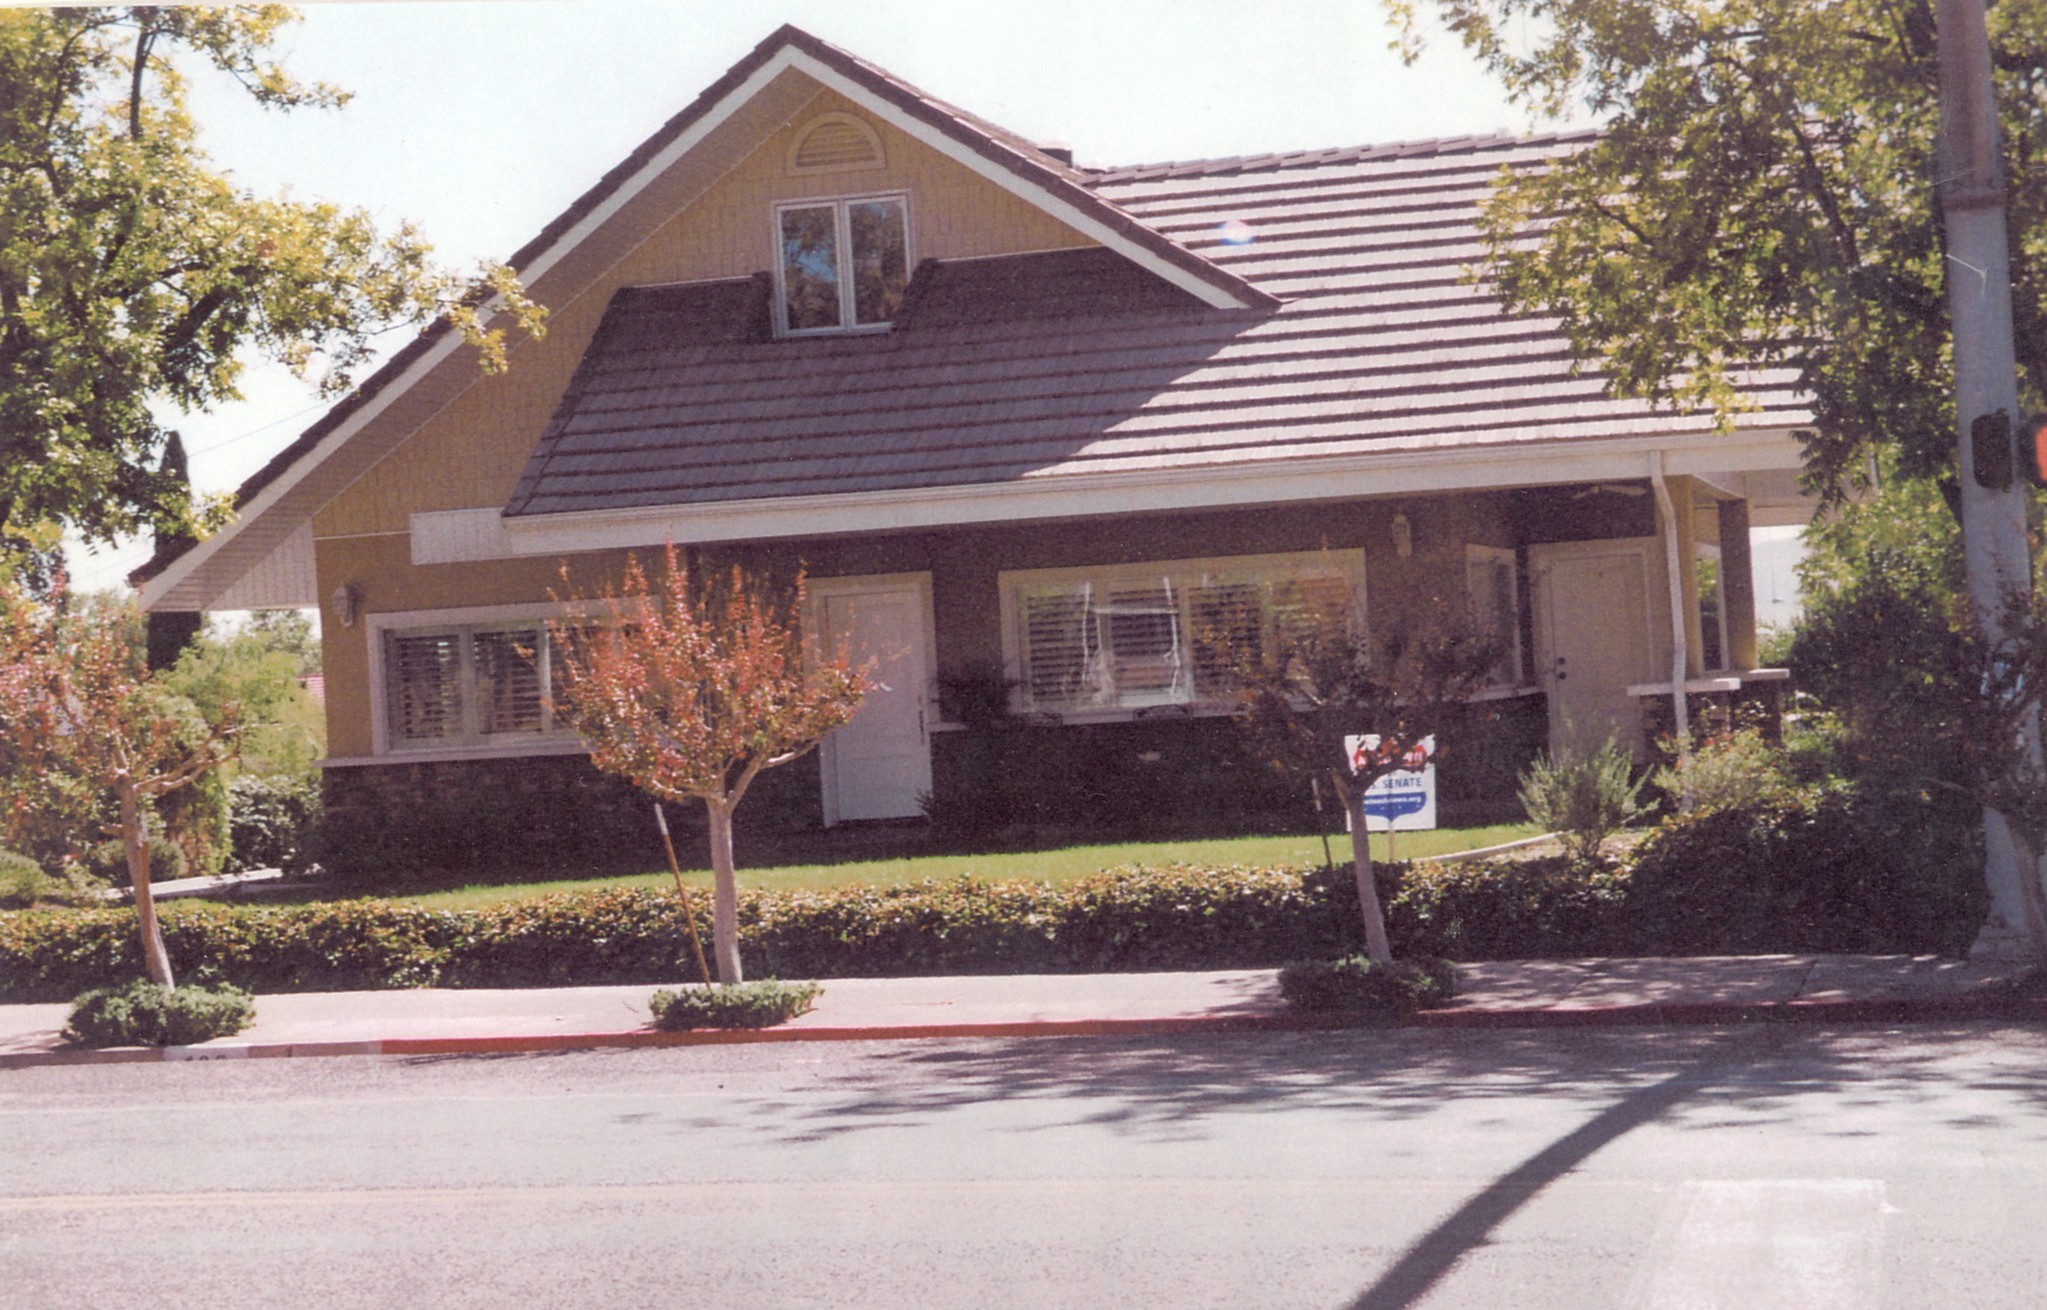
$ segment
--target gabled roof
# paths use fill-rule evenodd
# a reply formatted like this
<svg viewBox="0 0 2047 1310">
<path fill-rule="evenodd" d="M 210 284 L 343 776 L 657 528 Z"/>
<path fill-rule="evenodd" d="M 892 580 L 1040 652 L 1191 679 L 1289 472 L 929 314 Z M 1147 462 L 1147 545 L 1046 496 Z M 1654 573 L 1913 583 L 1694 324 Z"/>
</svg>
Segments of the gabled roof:
<svg viewBox="0 0 2047 1310">
<path fill-rule="evenodd" d="M 1271 297 L 1220 266 L 1166 239 L 1087 186 L 1081 173 L 1027 142 L 949 105 L 876 67 L 791 25 L 775 31 L 603 177 L 507 261 L 543 304 L 557 291 L 576 289 L 617 256 L 622 245 L 672 213 L 728 166 L 740 141 L 749 149 L 810 95 L 786 88 L 785 72 L 803 73 L 812 89 L 820 83 L 1211 306 L 1270 307 Z M 474 366 L 444 324 L 431 326 L 242 485 L 236 495 L 238 522 L 194 548 L 161 553 L 133 573 L 152 609 L 207 607 L 246 573 L 268 569 L 310 577 L 310 558 L 280 565 L 279 552 L 304 553 L 304 528 L 318 508 L 417 429 L 418 423 L 474 380 Z"/>
<path fill-rule="evenodd" d="M 1509 314 L 1467 272 L 1484 254 L 1478 208 L 1502 168 L 1540 167 L 1591 138 L 1577 134 L 1528 139 L 1493 137 L 1102 170 L 1082 175 L 1088 186 L 1161 236 L 1259 287 L 1280 304 L 1268 311 L 1217 312 L 1104 252 L 1022 256 L 919 269 L 909 309 L 888 335 L 769 341 L 728 335 L 714 342 L 673 327 L 735 313 L 723 289 L 699 287 L 622 294 L 505 508 L 508 523 L 547 516 L 884 497 L 1170 474 L 1230 479 L 1204 494 L 1249 504 L 1265 493 L 1248 473 L 1294 467 L 1327 471 L 1308 495 L 1370 495 L 1386 457 L 1444 452 L 1515 456 L 1607 439 L 1706 433 L 1705 419 L 1607 395 L 1597 371 L 1579 371 L 1555 321 Z M 1789 370 L 1755 376 L 1749 429 L 1786 429 L 1809 420 Z M 643 530 L 689 536 L 724 531 L 699 512 Z M 792 504 L 786 531 L 818 531 L 819 518 Z M 735 534 L 780 531 L 757 514 L 733 519 Z M 671 326 L 657 333 L 635 329 L 655 315 Z"/>
</svg>

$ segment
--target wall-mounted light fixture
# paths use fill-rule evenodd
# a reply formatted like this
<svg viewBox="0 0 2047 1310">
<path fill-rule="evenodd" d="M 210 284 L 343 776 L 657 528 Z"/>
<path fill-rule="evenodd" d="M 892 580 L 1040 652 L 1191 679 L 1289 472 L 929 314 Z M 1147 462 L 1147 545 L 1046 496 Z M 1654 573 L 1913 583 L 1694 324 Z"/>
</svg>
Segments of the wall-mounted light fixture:
<svg viewBox="0 0 2047 1310">
<path fill-rule="evenodd" d="M 329 599 L 330 611 L 343 628 L 352 627 L 355 623 L 361 607 L 361 592 L 354 584 L 343 583 L 335 588 Z"/>
<path fill-rule="evenodd" d="M 1391 522 L 1391 532 L 1394 548 L 1398 558 L 1410 558 L 1413 551 L 1413 536 L 1411 522 L 1405 514 L 1396 514 Z"/>
</svg>

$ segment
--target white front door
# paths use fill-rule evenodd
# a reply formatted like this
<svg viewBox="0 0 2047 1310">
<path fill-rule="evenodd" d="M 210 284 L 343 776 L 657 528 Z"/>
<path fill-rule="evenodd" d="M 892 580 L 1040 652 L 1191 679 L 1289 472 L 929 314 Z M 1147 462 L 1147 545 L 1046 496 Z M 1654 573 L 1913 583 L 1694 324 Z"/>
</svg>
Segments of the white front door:
<svg viewBox="0 0 2047 1310">
<path fill-rule="evenodd" d="M 1531 548 L 1537 618 L 1538 677 L 1548 694 L 1551 748 L 1596 751 L 1611 735 L 1627 750 L 1640 753 L 1642 725 L 1640 701 L 1626 692 L 1627 685 L 1651 681 L 1646 549 L 1638 542 L 1618 541 Z"/>
<path fill-rule="evenodd" d="M 927 589 L 917 583 L 828 580 L 817 585 L 819 630 L 827 650 L 843 645 L 857 662 L 873 659 L 873 687 L 853 720 L 827 738 L 822 750 L 825 819 L 828 824 L 856 820 L 914 817 L 922 813 L 919 798 L 932 786 L 927 717 L 928 654 Z"/>
</svg>

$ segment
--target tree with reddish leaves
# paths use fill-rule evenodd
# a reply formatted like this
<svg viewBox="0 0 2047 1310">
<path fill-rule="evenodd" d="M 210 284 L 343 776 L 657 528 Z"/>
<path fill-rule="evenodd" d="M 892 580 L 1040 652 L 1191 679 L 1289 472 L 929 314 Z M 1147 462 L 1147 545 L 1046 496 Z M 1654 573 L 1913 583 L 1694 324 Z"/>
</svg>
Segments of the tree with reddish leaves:
<svg viewBox="0 0 2047 1310">
<path fill-rule="evenodd" d="M 730 986 L 743 981 L 737 933 L 738 904 L 732 841 L 732 815 L 760 771 L 796 760 L 852 719 L 871 684 L 870 665 L 856 665 L 844 650 L 825 652 L 806 642 L 801 629 L 803 578 L 784 587 L 735 567 L 728 575 L 693 580 L 670 545 L 661 577 L 650 581 L 637 559 L 629 559 L 622 588 L 598 598 L 616 621 L 595 625 L 571 619 L 550 627 L 565 669 L 563 700 L 598 769 L 620 775 L 662 800 L 700 800 L 706 806 L 714 881 L 713 938 L 719 982 Z"/>
<path fill-rule="evenodd" d="M 1344 808 L 1353 836 L 1354 868 L 1367 954 L 1378 965 L 1393 963 L 1367 835 L 1366 795 L 1375 783 L 1420 759 L 1428 741 L 1469 717 L 1474 696 L 1485 687 L 1500 656 L 1498 647 L 1452 622 L 1409 621 L 1375 642 L 1364 634 L 1347 600 L 1301 594 L 1275 608 L 1280 620 L 1260 640 L 1235 642 L 1229 660 L 1239 685 L 1238 721 L 1259 757 L 1281 770 L 1327 783 Z M 1348 739 L 1377 735 L 1375 749 L 1353 753 Z M 1416 607 L 1415 614 L 1454 613 L 1448 603 Z"/>
<path fill-rule="evenodd" d="M 53 810 L 98 808 L 92 803 L 111 794 L 119 809 L 110 829 L 122 842 L 139 919 L 146 972 L 159 985 L 175 985 L 152 892 L 149 827 L 157 799 L 197 781 L 235 755 L 239 729 L 233 706 L 223 707 L 212 720 L 155 680 L 147 668 L 138 619 L 126 606 L 78 605 L 59 582 L 48 598 L 33 595 L 11 575 L 0 570 L 0 833 L 12 834 Z"/>
</svg>

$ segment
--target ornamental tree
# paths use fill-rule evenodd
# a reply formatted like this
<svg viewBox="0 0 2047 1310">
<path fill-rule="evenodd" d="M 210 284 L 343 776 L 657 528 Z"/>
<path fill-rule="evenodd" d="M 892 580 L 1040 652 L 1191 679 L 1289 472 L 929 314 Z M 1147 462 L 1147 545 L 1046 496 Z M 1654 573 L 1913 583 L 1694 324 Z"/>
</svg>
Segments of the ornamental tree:
<svg viewBox="0 0 2047 1310">
<path fill-rule="evenodd" d="M 74 604 L 61 583 L 49 598 L 34 597 L 10 574 L 0 570 L 0 834 L 12 835 L 50 811 L 94 813 L 108 796 L 118 809 L 106 832 L 121 839 L 139 919 L 145 967 L 151 979 L 167 987 L 175 984 L 153 900 L 149 831 L 158 800 L 207 776 L 234 754 L 238 730 L 234 707 L 223 705 L 210 720 L 151 676 L 138 638 L 139 625 L 128 607 Z"/>
<path fill-rule="evenodd" d="M 323 201 L 256 197 L 201 151 L 186 97 L 186 73 L 233 78 L 259 105 L 280 110 L 338 107 L 347 97 L 333 87 L 297 82 L 274 60 L 273 46 L 298 15 L 281 5 L 221 8 L 167 6 L 0 9 L 0 549 L 23 553 L 24 532 L 41 522 L 60 522 L 91 542 L 153 528 L 168 538 L 203 528 L 226 507 L 196 507 L 162 454 L 168 437 L 156 413 L 205 410 L 235 398 L 245 359 L 267 355 L 338 395 L 374 353 L 376 333 L 401 325 L 444 321 L 480 349 L 485 368 L 502 367 L 505 343 L 489 317 L 500 304 L 528 331 L 541 319 L 503 266 L 460 277 L 432 261 L 430 248 L 409 225 L 383 235 L 366 212 Z"/>
<path fill-rule="evenodd" d="M 744 980 L 738 947 L 738 910 L 731 816 L 760 771 L 798 759 L 852 719 L 871 684 L 871 663 L 856 665 L 844 649 L 826 652 L 805 641 L 801 628 L 803 578 L 785 587 L 736 567 L 727 575 L 694 580 L 670 545 L 659 580 L 649 580 L 636 557 L 629 558 L 622 587 L 600 599 L 616 620 L 596 627 L 569 620 L 549 625 L 564 666 L 564 707 L 589 747 L 593 764 L 665 800 L 700 800 L 706 807 L 714 882 L 713 937 L 719 982 L 731 986 Z"/>
<path fill-rule="evenodd" d="M 1237 719 L 1257 754 L 1279 770 L 1327 783 L 1344 808 L 1352 834 L 1354 873 L 1369 958 L 1390 965 L 1392 957 L 1369 845 L 1365 797 L 1374 783 L 1419 760 L 1429 738 L 1437 736 L 1440 760 L 1444 735 L 1469 714 L 1472 697 L 1486 686 L 1501 653 L 1496 645 L 1446 621 L 1413 620 L 1375 642 L 1360 631 L 1347 603 L 1304 595 L 1283 606 L 1269 639 L 1232 641 L 1230 661 L 1239 685 Z M 1377 735 L 1377 748 L 1353 753 L 1348 738 Z M 1445 602 L 1417 607 L 1416 614 L 1453 613 Z"/>
</svg>

